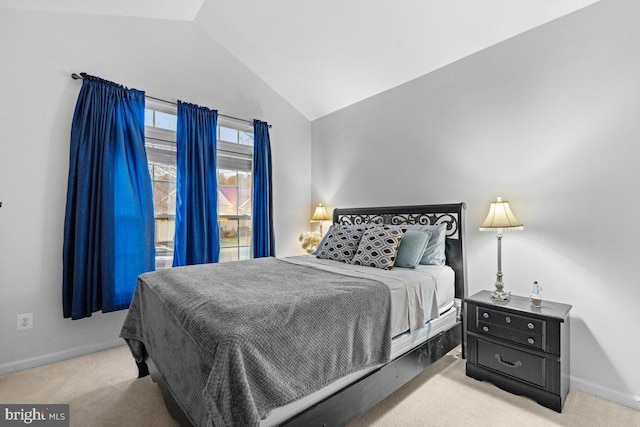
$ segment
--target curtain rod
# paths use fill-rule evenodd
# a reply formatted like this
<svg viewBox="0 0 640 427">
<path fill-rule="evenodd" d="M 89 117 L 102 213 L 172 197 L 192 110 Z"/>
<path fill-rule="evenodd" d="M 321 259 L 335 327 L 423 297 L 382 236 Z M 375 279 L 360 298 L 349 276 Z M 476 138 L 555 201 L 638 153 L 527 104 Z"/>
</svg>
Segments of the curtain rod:
<svg viewBox="0 0 640 427">
<path fill-rule="evenodd" d="M 244 119 L 226 115 L 218 113 L 218 117 L 219 116 L 226 118 L 245 122 L 253 125 L 253 121 L 251 120 Z M 175 102 L 162 99 L 151 96 L 145 94 L 145 97 L 177 106 L 177 103 Z M 84 78 L 81 74 L 73 73 L 71 75 L 72 79 L 76 80 L 80 79 L 81 80 L 85 79 Z M 272 129 L 272 125 L 269 124 L 268 127 Z"/>
</svg>

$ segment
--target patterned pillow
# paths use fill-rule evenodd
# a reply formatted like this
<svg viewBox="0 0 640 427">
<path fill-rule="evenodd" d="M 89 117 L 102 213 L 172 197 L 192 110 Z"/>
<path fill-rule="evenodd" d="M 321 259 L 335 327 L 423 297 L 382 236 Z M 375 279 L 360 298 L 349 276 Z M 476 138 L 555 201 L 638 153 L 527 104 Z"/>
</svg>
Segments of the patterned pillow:
<svg viewBox="0 0 640 427">
<path fill-rule="evenodd" d="M 385 225 L 368 228 L 363 235 L 355 255 L 351 263 L 355 265 L 361 265 L 379 268 L 388 270 L 393 268 L 399 244 L 407 228 L 403 226 Z"/>
<path fill-rule="evenodd" d="M 350 263 L 358 248 L 361 239 L 367 227 L 364 225 L 332 225 L 327 233 L 323 243 L 317 252 L 317 258 L 326 259 Z"/>
</svg>

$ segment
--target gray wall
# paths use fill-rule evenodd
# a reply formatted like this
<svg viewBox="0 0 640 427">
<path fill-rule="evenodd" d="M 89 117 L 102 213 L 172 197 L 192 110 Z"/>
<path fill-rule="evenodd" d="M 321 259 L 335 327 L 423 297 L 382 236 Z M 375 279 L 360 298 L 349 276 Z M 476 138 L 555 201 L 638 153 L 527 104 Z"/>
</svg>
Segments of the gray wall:
<svg viewBox="0 0 640 427">
<path fill-rule="evenodd" d="M 505 234 L 503 245 L 503 267 L 507 290 L 526 296 L 534 279 L 543 285 L 543 298 L 572 304 L 571 333 L 571 386 L 638 408 L 640 373 L 637 366 L 640 344 L 635 331 L 640 325 L 638 270 L 640 230 L 635 219 L 640 206 L 638 191 L 640 143 L 640 3 L 633 0 L 606 0 L 504 42 L 427 75 L 312 122 L 312 201 L 335 207 L 467 202 L 469 293 L 492 288 L 496 270 L 496 236 L 477 231 L 496 195 L 510 201 L 513 212 L 525 225 L 525 231 Z"/>
<path fill-rule="evenodd" d="M 70 79 L 70 73 L 83 71 L 142 90 L 155 97 L 183 100 L 219 109 L 220 113 L 245 118 L 260 118 L 273 124 L 271 131 L 274 171 L 274 211 L 278 254 L 285 255 L 301 253 L 296 234 L 307 228 L 310 202 L 310 122 L 193 23 L 160 20 L 59 13 L 22 12 L 0 8 L 0 127 L 2 131 L 0 158 L 0 253 L 0 374 L 124 343 L 118 336 L 126 311 L 96 315 L 91 318 L 74 321 L 62 318 L 61 292 L 63 228 L 68 168 L 70 123 L 81 83 Z M 16 331 L 17 314 L 34 313 L 34 329 Z"/>
</svg>

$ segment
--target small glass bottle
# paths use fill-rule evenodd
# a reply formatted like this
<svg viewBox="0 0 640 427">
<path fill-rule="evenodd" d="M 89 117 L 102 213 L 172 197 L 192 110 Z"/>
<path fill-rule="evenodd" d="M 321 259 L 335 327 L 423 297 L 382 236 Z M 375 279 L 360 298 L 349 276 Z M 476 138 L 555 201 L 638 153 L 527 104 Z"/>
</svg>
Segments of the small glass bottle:
<svg viewBox="0 0 640 427">
<path fill-rule="evenodd" d="M 542 291 L 542 287 L 539 285 L 537 281 L 534 281 L 531 289 L 530 298 L 530 303 L 532 307 L 539 308 L 541 307 L 542 299 L 541 295 Z"/>
</svg>

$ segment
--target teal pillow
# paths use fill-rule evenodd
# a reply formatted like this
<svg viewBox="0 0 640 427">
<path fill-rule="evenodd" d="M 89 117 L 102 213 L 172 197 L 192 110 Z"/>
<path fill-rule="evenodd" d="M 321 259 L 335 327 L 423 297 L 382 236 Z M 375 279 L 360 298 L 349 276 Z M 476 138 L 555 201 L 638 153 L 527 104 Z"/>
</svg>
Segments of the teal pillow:
<svg viewBox="0 0 640 427">
<path fill-rule="evenodd" d="M 395 266 L 399 267 L 412 268 L 419 264 L 430 239 L 432 234 L 430 231 L 419 231 L 408 229 L 405 233 L 401 240 L 397 255 L 396 257 Z"/>
<path fill-rule="evenodd" d="M 446 227 L 445 223 L 437 225 L 409 225 L 407 230 L 422 231 L 430 231 L 432 234 L 421 260 L 420 259 L 420 264 L 427 265 L 444 265 L 446 260 L 445 251 Z"/>
</svg>

